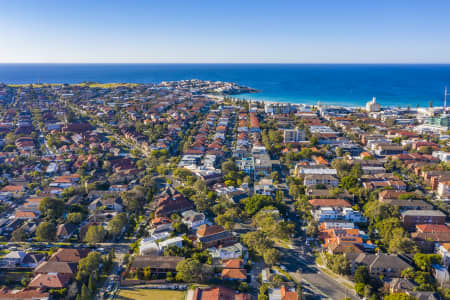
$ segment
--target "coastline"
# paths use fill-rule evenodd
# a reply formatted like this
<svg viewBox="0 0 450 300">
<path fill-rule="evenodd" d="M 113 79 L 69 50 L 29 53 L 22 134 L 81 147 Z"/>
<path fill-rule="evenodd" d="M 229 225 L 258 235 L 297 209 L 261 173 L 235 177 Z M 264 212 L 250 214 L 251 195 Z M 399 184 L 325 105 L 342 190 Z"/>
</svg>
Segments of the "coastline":
<svg viewBox="0 0 450 300">
<path fill-rule="evenodd" d="M 321 105 L 328 106 L 335 106 L 353 108 L 359 108 L 364 107 L 365 103 L 363 100 L 361 104 L 352 103 L 346 104 L 339 100 L 336 100 L 336 102 L 327 102 L 319 100 L 310 100 L 290 99 L 288 100 L 281 97 L 277 100 L 270 97 L 251 97 L 256 93 L 249 94 L 243 93 L 245 94 L 232 95 L 232 97 L 238 99 L 248 101 L 257 101 L 266 103 L 270 104 L 279 103 L 288 103 L 292 105 L 302 105 L 317 106 L 319 101 Z M 391 107 L 389 106 L 383 105 L 383 107 Z"/>
<path fill-rule="evenodd" d="M 7 84 L 56 83 L 80 84 L 84 82 L 158 84 L 165 81 L 177 81 L 195 79 L 214 82 L 226 82 L 255 89 L 259 93 L 246 93 L 230 96 L 240 99 L 246 99 L 269 102 L 316 105 L 319 100 L 323 105 L 334 105 L 348 107 L 363 106 L 375 96 L 383 107 L 412 106 L 428 107 L 431 100 L 435 106 L 443 105 L 443 91 L 445 86 L 450 84 L 450 65 L 395 65 L 377 64 L 371 65 L 337 64 L 270 64 L 165 64 L 12 64 L 0 65 L 0 82 Z"/>
</svg>

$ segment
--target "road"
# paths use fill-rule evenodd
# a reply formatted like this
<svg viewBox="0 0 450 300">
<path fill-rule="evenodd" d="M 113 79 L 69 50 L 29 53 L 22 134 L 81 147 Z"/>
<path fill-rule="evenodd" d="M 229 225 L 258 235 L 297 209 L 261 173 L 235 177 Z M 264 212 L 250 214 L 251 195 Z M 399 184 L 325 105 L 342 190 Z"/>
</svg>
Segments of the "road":
<svg viewBox="0 0 450 300">
<path fill-rule="evenodd" d="M 299 243 L 301 243 L 300 239 L 295 239 L 294 242 L 293 249 L 278 248 L 282 253 L 281 265 L 285 266 L 290 275 L 301 282 L 306 294 L 313 295 L 312 299 L 343 299 L 346 297 L 353 299 L 360 299 L 355 295 L 354 291 L 344 286 L 318 268 L 315 261 L 315 257 L 312 253 L 312 249 L 308 247 L 304 247 Z"/>
<path fill-rule="evenodd" d="M 309 295 L 307 299 L 336 299 L 340 300 L 348 297 L 355 300 L 360 299 L 353 290 L 346 287 L 319 269 L 316 263 L 312 248 L 305 244 L 305 236 L 299 224 L 294 205 L 288 205 L 290 209 L 288 213 L 288 219 L 295 223 L 297 226 L 297 232 L 301 233 L 300 235 L 292 239 L 292 249 L 281 248 L 277 248 L 282 252 L 282 256 L 280 264 L 284 266 L 292 277 L 298 282 L 301 282 L 305 295 Z"/>
</svg>

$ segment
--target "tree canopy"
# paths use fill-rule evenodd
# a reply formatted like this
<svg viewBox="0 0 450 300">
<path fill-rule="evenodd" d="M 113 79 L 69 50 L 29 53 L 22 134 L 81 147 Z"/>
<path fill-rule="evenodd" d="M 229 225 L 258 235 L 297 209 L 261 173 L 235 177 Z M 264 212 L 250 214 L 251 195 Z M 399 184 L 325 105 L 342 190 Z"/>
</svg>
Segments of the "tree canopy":
<svg viewBox="0 0 450 300">
<path fill-rule="evenodd" d="M 193 283 L 205 282 L 210 278 L 211 274 L 211 270 L 209 266 L 204 265 L 197 260 L 192 258 L 188 258 L 181 261 L 177 264 L 176 270 L 177 272 L 176 279 L 184 282 Z"/>
<path fill-rule="evenodd" d="M 88 254 L 88 256 L 80 260 L 78 264 L 78 271 L 76 277 L 77 281 L 83 281 L 87 280 L 88 277 L 89 279 L 90 274 L 98 270 L 99 267 L 102 262 L 102 258 L 100 254 L 100 253 L 93 251 Z"/>
<path fill-rule="evenodd" d="M 106 235 L 106 231 L 104 229 L 102 225 L 93 225 L 89 227 L 84 238 L 84 241 L 88 243 L 94 244 L 103 242 Z"/>
<path fill-rule="evenodd" d="M 55 239 L 56 233 L 56 228 L 54 224 L 50 222 L 42 222 L 39 226 L 36 231 L 36 237 L 38 241 L 52 241 Z"/>
</svg>

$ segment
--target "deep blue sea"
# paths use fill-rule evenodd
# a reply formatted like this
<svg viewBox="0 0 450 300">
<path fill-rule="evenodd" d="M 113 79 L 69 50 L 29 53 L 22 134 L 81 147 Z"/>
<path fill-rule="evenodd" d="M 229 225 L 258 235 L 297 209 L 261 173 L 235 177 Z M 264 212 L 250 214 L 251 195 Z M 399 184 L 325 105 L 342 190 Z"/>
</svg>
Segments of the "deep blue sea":
<svg viewBox="0 0 450 300">
<path fill-rule="evenodd" d="M 193 79 L 234 82 L 261 90 L 259 94 L 243 95 L 239 97 L 274 101 L 313 104 L 320 100 L 323 103 L 357 106 L 362 105 L 374 97 L 383 105 L 402 106 L 428 106 L 431 100 L 435 106 L 442 105 L 445 85 L 450 85 L 450 65 L 412 65 L 356 64 L 0 64 L 0 83 L 77 83 L 85 81 L 108 82 L 118 82 L 155 83 L 172 80 Z"/>
</svg>

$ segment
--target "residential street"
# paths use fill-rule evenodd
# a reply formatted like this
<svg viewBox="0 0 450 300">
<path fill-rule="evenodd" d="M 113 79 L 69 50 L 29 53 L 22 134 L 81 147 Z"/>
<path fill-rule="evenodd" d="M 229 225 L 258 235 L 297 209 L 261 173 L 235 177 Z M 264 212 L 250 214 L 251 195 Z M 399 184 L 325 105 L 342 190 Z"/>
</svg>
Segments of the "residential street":
<svg viewBox="0 0 450 300">
<path fill-rule="evenodd" d="M 313 299 L 320 299 L 324 298 L 335 299 L 342 299 L 349 296 L 352 299 L 359 299 L 353 291 L 339 283 L 334 279 L 320 270 L 316 265 L 315 258 L 312 254 L 312 248 L 305 248 L 299 245 L 299 239 L 294 239 L 294 249 L 279 248 L 282 253 L 282 259 L 281 264 L 284 265 L 289 273 L 293 278 L 302 282 L 302 286 L 306 294 L 314 295 Z"/>
<path fill-rule="evenodd" d="M 346 287 L 319 269 L 316 263 L 313 253 L 313 249 L 305 244 L 306 240 L 304 233 L 301 229 L 301 225 L 299 224 L 294 205 L 289 205 L 290 210 L 287 217 L 297 225 L 297 232 L 301 233 L 300 235 L 292 239 L 292 249 L 278 248 L 282 253 L 282 259 L 280 264 L 284 266 L 292 277 L 297 281 L 301 282 L 305 294 L 308 295 L 309 299 L 343 299 L 346 297 L 353 299 L 360 299 L 355 293 L 354 291 Z"/>
</svg>

